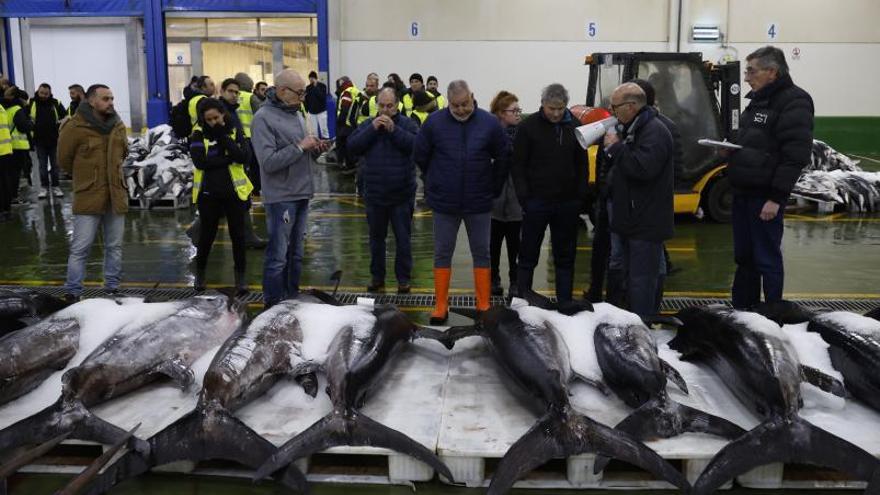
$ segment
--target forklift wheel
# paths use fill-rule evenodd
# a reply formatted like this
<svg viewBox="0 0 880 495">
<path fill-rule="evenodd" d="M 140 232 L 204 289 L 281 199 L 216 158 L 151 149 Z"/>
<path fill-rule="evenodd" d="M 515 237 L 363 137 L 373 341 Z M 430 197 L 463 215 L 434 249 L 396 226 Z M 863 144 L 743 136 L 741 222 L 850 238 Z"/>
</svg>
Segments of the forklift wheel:
<svg viewBox="0 0 880 495">
<path fill-rule="evenodd" d="M 729 223 L 731 219 L 733 198 L 732 189 L 727 178 L 722 176 L 711 183 L 706 199 L 705 209 L 711 219 L 719 223 Z"/>
</svg>

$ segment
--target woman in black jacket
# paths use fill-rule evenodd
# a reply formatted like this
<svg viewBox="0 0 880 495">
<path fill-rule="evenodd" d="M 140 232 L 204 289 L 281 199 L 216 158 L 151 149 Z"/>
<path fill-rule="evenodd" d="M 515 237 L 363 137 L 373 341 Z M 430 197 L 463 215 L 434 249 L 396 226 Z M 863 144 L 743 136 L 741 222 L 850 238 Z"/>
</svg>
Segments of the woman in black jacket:
<svg viewBox="0 0 880 495">
<path fill-rule="evenodd" d="M 246 266 L 245 217 L 248 213 L 247 199 L 253 187 L 244 170 L 243 164 L 248 162 L 248 148 L 245 143 L 242 128 L 233 126 L 229 113 L 217 99 L 205 98 L 198 105 L 198 121 L 189 140 L 190 152 L 194 165 L 193 201 L 197 206 L 201 220 L 201 227 L 196 245 L 197 249 L 194 288 L 198 291 L 205 291 L 205 275 L 208 257 L 217 233 L 220 218 L 225 215 L 233 248 L 235 287 L 240 292 L 246 292 L 245 271 Z"/>
</svg>

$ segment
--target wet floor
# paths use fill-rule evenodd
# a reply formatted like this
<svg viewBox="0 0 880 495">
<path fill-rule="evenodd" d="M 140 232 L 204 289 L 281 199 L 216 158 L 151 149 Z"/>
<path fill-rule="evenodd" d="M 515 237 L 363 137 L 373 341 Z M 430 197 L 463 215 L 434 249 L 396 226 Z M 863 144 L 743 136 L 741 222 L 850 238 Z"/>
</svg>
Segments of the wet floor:
<svg viewBox="0 0 880 495">
<path fill-rule="evenodd" d="M 786 292 L 789 296 L 880 297 L 880 215 L 854 215 L 843 213 L 828 215 L 790 212 L 786 218 L 784 245 L 786 265 Z M 354 177 L 341 175 L 331 167 L 319 166 L 314 175 L 320 191 L 311 203 L 305 252 L 303 285 L 328 287 L 328 275 L 338 268 L 344 271 L 341 291 L 363 291 L 370 280 L 368 234 L 363 202 L 354 195 Z M 62 182 L 65 198 L 52 201 L 36 199 L 36 191 L 31 191 L 29 204 L 15 208 L 13 221 L 0 224 L 0 234 L 7 254 L 0 259 L 0 284 L 62 284 L 65 276 L 71 225 L 70 184 Z M 127 215 L 124 242 L 124 284 L 138 286 L 158 283 L 168 287 L 192 284 L 190 261 L 196 252 L 185 232 L 195 216 L 189 209 L 170 210 L 133 210 Z M 731 227 L 684 216 L 677 218 L 676 234 L 667 244 L 676 273 L 667 280 L 667 292 L 673 295 L 727 295 L 734 273 Z M 432 217 L 422 198 L 418 199 L 413 224 L 414 292 L 432 292 Z M 222 286 L 232 284 L 232 248 L 223 226 L 210 258 L 208 285 Z M 463 226 L 453 264 L 453 292 L 472 292 L 472 275 L 469 251 Z M 586 223 L 579 233 L 576 267 L 576 293 L 588 285 L 591 235 Z M 552 293 L 554 280 L 548 234 L 534 280 L 535 289 Z M 248 282 L 255 288 L 261 287 L 263 251 L 248 250 Z M 86 278 L 90 285 L 101 285 L 101 249 L 98 243 L 91 254 Z M 392 291 L 396 284 L 393 272 L 393 240 L 389 233 L 388 274 L 386 285 Z M 265 212 L 257 205 L 252 215 L 258 234 L 265 237 Z M 506 274 L 506 254 L 502 255 L 502 274 Z"/>
</svg>

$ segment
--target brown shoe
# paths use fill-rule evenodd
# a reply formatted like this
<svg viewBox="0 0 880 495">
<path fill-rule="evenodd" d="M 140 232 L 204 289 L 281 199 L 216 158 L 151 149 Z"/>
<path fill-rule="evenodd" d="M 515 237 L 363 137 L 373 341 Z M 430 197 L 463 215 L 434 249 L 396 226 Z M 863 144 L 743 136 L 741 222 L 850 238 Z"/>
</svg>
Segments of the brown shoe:
<svg viewBox="0 0 880 495">
<path fill-rule="evenodd" d="M 385 286 L 384 281 L 375 281 L 368 285 L 367 288 L 367 292 L 382 292 L 385 290 Z"/>
<path fill-rule="evenodd" d="M 402 284 L 399 284 L 397 290 L 397 294 L 401 295 L 406 294 L 410 294 L 411 290 L 411 288 L 410 284 L 406 283 Z"/>
</svg>

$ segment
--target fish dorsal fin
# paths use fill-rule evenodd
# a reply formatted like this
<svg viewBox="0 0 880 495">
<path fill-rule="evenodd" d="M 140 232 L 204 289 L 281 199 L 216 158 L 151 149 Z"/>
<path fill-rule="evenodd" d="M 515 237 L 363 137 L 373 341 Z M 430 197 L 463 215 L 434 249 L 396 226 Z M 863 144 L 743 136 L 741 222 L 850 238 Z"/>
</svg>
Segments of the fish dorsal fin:
<svg viewBox="0 0 880 495">
<path fill-rule="evenodd" d="M 846 398 L 848 395 L 844 384 L 839 380 L 815 368 L 804 365 L 800 365 L 800 369 L 802 380 L 815 386 L 827 392 L 840 397 Z"/>
<path fill-rule="evenodd" d="M 183 362 L 178 359 L 172 359 L 161 363 L 156 367 L 155 372 L 166 376 L 169 378 L 183 390 L 188 389 L 194 381 L 194 375 L 191 369 L 186 366 Z"/>
<path fill-rule="evenodd" d="M 668 380 L 674 383 L 680 390 L 686 394 L 689 393 L 687 385 L 685 381 L 678 371 L 673 367 L 669 363 L 662 359 L 660 359 L 660 364 L 662 369 Z"/>
</svg>

